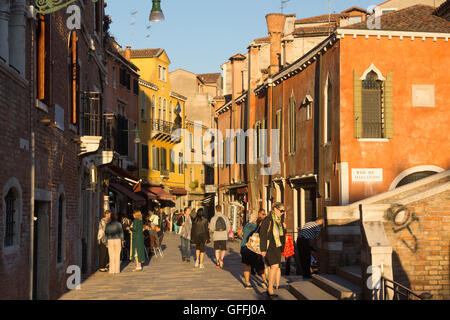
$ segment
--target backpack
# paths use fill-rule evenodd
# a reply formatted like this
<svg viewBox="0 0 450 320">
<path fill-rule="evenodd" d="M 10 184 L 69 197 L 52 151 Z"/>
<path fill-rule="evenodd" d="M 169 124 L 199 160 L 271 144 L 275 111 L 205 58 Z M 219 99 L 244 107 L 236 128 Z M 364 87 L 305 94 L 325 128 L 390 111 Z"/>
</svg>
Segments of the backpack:
<svg viewBox="0 0 450 320">
<path fill-rule="evenodd" d="M 216 231 L 226 231 L 226 223 L 223 217 L 218 217 L 216 221 L 215 230 Z"/>
</svg>

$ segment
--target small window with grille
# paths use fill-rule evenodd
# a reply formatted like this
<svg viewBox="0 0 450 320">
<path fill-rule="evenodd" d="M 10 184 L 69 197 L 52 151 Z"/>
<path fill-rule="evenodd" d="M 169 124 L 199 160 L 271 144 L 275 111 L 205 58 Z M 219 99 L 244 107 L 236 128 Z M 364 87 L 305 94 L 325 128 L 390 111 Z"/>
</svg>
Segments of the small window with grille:
<svg viewBox="0 0 450 320">
<path fill-rule="evenodd" d="M 373 70 L 367 74 L 366 79 L 362 81 L 362 134 L 363 138 L 383 138 L 383 112 L 384 114 L 383 105 L 383 81 L 379 80 L 377 75 Z"/>
<path fill-rule="evenodd" d="M 4 247 L 10 247 L 14 245 L 16 235 L 15 232 L 16 217 L 17 205 L 17 198 L 16 194 L 13 189 L 10 189 L 5 197 L 6 213 L 6 223 L 5 228 Z"/>
</svg>

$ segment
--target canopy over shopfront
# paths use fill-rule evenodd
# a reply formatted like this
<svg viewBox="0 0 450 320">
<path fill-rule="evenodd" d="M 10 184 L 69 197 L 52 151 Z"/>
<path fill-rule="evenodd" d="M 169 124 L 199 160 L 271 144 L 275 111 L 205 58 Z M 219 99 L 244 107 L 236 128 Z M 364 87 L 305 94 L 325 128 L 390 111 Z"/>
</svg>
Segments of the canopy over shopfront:
<svg viewBox="0 0 450 320">
<path fill-rule="evenodd" d="M 167 192 L 161 187 L 148 187 L 148 189 L 147 190 L 155 196 L 158 200 L 175 201 L 176 199 L 176 197 L 175 196 L 170 194 Z"/>
<path fill-rule="evenodd" d="M 110 183 L 109 187 L 115 191 L 131 199 L 136 206 L 143 206 L 146 204 L 146 200 L 142 196 L 138 194 L 133 192 L 130 188 L 120 184 L 116 183 Z"/>
</svg>

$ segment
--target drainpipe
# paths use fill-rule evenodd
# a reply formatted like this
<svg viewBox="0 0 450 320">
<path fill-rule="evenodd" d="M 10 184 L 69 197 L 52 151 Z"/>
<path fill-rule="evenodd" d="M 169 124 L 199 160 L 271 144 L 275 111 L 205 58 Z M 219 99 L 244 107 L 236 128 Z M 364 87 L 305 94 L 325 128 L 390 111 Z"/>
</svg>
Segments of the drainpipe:
<svg viewBox="0 0 450 320">
<path fill-rule="evenodd" d="M 30 60 L 30 95 L 31 97 L 29 114 L 30 136 L 31 147 L 30 158 L 30 210 L 30 232 L 29 265 L 29 300 L 33 300 L 33 288 L 34 266 L 34 224 L 35 218 L 34 214 L 35 210 L 35 139 L 35 133 L 33 130 L 33 124 L 32 117 L 35 101 L 35 51 L 35 33 L 34 22 L 30 26 L 31 41 L 30 56 L 32 57 Z"/>
</svg>

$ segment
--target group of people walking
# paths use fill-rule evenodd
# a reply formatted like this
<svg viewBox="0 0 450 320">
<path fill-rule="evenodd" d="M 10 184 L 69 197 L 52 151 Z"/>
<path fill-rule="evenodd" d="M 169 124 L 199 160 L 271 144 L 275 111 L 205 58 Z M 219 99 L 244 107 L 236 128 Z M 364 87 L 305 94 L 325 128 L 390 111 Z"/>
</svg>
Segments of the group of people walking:
<svg viewBox="0 0 450 320">
<path fill-rule="evenodd" d="M 252 213 L 249 218 L 249 222 L 243 228 L 240 253 L 242 258 L 244 285 L 245 289 L 251 289 L 250 275 L 255 274 L 259 275 L 269 298 L 276 297 L 275 290 L 279 288 L 281 273 L 280 266 L 284 249 L 285 251 L 287 229 L 285 221 L 286 209 L 285 205 L 281 203 L 275 203 L 271 212 L 267 216 L 264 209 Z M 124 227 L 118 220 L 117 214 L 107 210 L 100 222 L 98 236 L 100 263 L 100 271 L 106 272 L 109 257 L 109 273 L 114 274 L 120 273 L 121 251 L 125 246 L 124 230 L 130 233 L 130 260 L 136 263 L 135 271 L 141 271 L 146 258 L 146 251 L 144 241 L 144 232 L 148 231 L 152 240 L 159 246 L 163 237 L 163 231 L 167 226 L 167 221 L 162 225 L 163 214 L 158 214 L 159 210 L 150 214 L 144 223 L 141 211 L 134 211 L 132 223 Z M 210 233 L 212 234 L 212 238 L 217 268 L 224 268 L 224 261 L 231 224 L 227 216 L 222 213 L 222 208 L 218 204 L 215 208 L 215 214 L 209 222 L 204 209 L 193 210 L 188 207 L 184 209 L 181 215 L 173 215 L 170 220 L 171 226 L 180 236 L 182 262 L 190 262 L 191 254 L 191 242 L 195 247 L 195 268 L 205 269 L 204 260 L 206 244 L 210 242 Z M 311 260 L 312 240 L 317 238 L 320 234 L 323 218 L 315 221 L 306 223 L 299 231 L 297 242 L 297 250 L 304 279 L 311 278 Z M 247 245 L 251 235 L 259 233 L 259 244 L 260 252 L 251 251 Z"/>
<path fill-rule="evenodd" d="M 209 223 L 205 214 L 205 210 L 201 208 L 197 210 L 192 210 L 188 207 L 184 209 L 184 214 L 176 220 L 176 224 L 178 228 L 181 241 L 181 254 L 183 262 L 190 262 L 191 252 L 191 242 L 195 247 L 195 268 L 204 269 L 204 257 L 206 244 L 210 242 L 210 232 L 211 230 L 214 245 L 217 268 L 223 268 L 224 263 L 223 260 L 227 249 L 228 231 L 231 226 L 229 219 L 224 215 L 222 213 L 221 206 L 216 206 L 214 216 Z"/>
<path fill-rule="evenodd" d="M 97 238 L 99 246 L 99 272 L 106 272 L 109 270 L 109 274 L 116 274 L 120 273 L 121 257 L 121 252 L 129 252 L 129 261 L 134 261 L 136 265 L 134 271 L 142 271 L 142 265 L 145 261 L 147 256 L 144 233 L 148 232 L 153 241 L 160 245 L 163 237 L 163 231 L 165 227 L 161 217 L 164 213 L 158 215 L 159 208 L 156 208 L 155 212 L 150 212 L 146 223 L 144 223 L 142 212 L 138 210 L 133 211 L 133 221 L 126 219 L 126 222 L 120 223 L 118 220 L 118 215 L 108 210 L 104 211 L 104 216 L 99 223 L 98 234 Z M 126 233 L 130 233 L 129 240 L 130 238 L 129 248 L 126 247 Z"/>
</svg>

